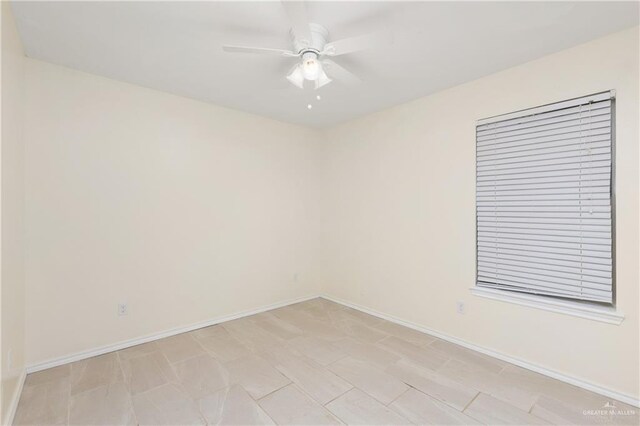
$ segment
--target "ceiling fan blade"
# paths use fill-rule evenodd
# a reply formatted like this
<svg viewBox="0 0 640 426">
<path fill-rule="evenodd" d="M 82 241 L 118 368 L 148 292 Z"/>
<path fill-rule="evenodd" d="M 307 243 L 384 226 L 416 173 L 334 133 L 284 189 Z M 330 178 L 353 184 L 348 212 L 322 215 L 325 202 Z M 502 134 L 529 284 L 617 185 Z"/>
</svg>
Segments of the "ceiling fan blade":
<svg viewBox="0 0 640 426">
<path fill-rule="evenodd" d="M 299 55 L 291 51 L 280 49 L 271 48 L 251 47 L 239 46 L 227 45 L 221 46 L 225 52 L 238 53 L 249 53 L 266 54 L 282 56 L 289 57 L 298 57 Z"/>
<path fill-rule="evenodd" d="M 294 35 L 298 42 L 309 47 L 313 41 L 308 18 L 307 17 L 306 5 L 304 1 L 292 1 L 282 0 L 282 4 L 289 19 Z"/>
<path fill-rule="evenodd" d="M 387 32 L 376 32 L 374 33 L 337 40 L 326 44 L 321 54 L 329 56 L 337 56 L 354 52 L 368 49 L 389 43 L 391 40 L 391 35 Z"/>
<path fill-rule="evenodd" d="M 342 82 L 349 85 L 361 83 L 362 81 L 361 79 L 332 60 L 328 59 L 324 59 L 322 62 L 323 68 L 332 78 Z"/>
</svg>

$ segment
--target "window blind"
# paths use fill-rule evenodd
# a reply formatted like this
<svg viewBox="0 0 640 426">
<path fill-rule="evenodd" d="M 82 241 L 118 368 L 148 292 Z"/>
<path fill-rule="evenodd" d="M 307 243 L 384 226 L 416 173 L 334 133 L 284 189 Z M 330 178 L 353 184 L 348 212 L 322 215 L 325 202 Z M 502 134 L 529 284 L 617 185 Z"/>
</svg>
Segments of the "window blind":
<svg viewBox="0 0 640 426">
<path fill-rule="evenodd" d="M 612 210 L 612 109 L 613 91 L 481 120 L 476 125 L 477 286 L 588 301 L 613 303 Z"/>
</svg>

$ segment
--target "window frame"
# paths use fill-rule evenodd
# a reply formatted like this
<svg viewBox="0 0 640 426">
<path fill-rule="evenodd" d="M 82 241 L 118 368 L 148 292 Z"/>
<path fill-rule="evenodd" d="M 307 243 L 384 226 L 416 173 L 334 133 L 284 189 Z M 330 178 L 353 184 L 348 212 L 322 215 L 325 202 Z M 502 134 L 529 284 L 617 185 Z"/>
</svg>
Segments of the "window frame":
<svg viewBox="0 0 640 426">
<path fill-rule="evenodd" d="M 475 277 L 474 286 L 470 289 L 473 295 L 503 301 L 550 311 L 557 312 L 614 324 L 620 324 L 624 319 L 624 315 L 617 310 L 617 297 L 616 216 L 616 118 L 616 90 L 607 90 L 586 95 L 540 105 L 477 120 L 474 126 L 476 172 L 474 177 L 476 186 L 475 211 Z M 495 119 L 525 112 L 530 110 L 547 107 L 584 98 L 600 95 L 610 93 L 611 107 L 611 135 L 611 161 L 610 184 L 611 220 L 611 258 L 612 262 L 611 289 L 612 297 L 611 302 L 605 302 L 589 301 L 550 295 L 513 291 L 505 289 L 496 289 L 478 286 L 478 276 L 479 272 L 478 259 L 479 250 L 478 238 L 479 226 L 478 221 L 477 182 L 477 162 L 478 154 L 477 129 L 481 122 L 490 119 Z"/>
</svg>

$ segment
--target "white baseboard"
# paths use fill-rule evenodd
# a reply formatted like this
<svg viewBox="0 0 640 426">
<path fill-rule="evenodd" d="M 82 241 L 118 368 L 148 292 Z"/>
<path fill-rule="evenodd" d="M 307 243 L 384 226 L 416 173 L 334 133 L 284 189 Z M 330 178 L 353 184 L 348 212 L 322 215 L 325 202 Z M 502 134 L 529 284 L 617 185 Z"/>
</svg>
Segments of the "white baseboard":
<svg viewBox="0 0 640 426">
<path fill-rule="evenodd" d="M 322 295 L 321 297 L 328 300 L 363 312 L 407 327 L 433 336 L 467 348 L 493 357 L 518 366 L 547 376 L 570 384 L 619 401 L 636 407 L 640 407 L 640 401 L 636 396 L 621 393 L 596 384 L 579 379 L 505 354 L 470 343 L 449 335 L 416 324 L 384 313 L 337 298 L 326 295 Z"/>
<path fill-rule="evenodd" d="M 240 318 L 264 312 L 297 303 L 320 297 L 319 295 L 312 295 L 288 300 L 233 314 L 219 317 L 188 325 L 178 327 L 147 335 L 79 352 L 51 359 L 35 364 L 27 366 L 26 373 L 32 373 L 50 368 L 85 359 L 134 346 L 153 341 L 205 327 Z"/>
<path fill-rule="evenodd" d="M 27 372 L 26 373 L 26 369 L 23 369 L 18 380 L 18 386 L 13 396 L 9 406 L 7 414 L 5 417 L 3 425 L 12 425 L 16 414 L 18 405 L 25 381 Z"/>
</svg>

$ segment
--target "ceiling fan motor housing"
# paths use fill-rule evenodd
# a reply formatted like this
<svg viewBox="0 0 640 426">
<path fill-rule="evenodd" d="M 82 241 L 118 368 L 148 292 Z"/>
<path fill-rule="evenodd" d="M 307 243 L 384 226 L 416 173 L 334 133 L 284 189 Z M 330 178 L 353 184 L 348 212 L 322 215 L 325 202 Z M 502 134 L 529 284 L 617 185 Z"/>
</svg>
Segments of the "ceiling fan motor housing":
<svg viewBox="0 0 640 426">
<path fill-rule="evenodd" d="M 309 23 L 312 40 L 309 41 L 296 39 L 292 29 L 290 30 L 290 34 L 293 44 L 295 52 L 302 53 L 309 51 L 317 53 L 321 52 L 328 41 L 329 33 L 327 29 L 319 24 Z"/>
</svg>

